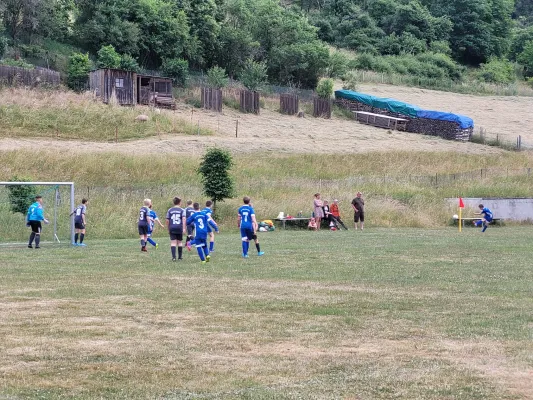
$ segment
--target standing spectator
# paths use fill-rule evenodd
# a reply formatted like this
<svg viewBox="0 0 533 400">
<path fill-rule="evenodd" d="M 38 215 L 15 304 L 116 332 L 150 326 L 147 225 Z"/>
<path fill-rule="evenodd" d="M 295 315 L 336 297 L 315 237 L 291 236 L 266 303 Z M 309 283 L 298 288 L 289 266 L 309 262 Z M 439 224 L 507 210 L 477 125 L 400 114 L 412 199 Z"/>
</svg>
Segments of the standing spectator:
<svg viewBox="0 0 533 400">
<path fill-rule="evenodd" d="M 35 202 L 29 207 L 26 220 L 27 221 L 26 225 L 31 227 L 32 231 L 29 238 L 28 248 L 33 248 L 32 244 L 35 239 L 35 249 L 40 249 L 40 236 L 42 228 L 41 221 L 48 225 L 49 221 L 44 217 L 43 207 L 42 205 L 43 201 L 42 196 L 39 195 L 35 197 Z"/>
<path fill-rule="evenodd" d="M 321 229 L 320 228 L 322 218 L 324 218 L 323 202 L 322 202 L 320 193 L 317 193 L 313 196 L 315 197 L 314 202 L 314 215 L 317 227 L 317 230 Z"/>
<path fill-rule="evenodd" d="M 362 193 L 361 192 L 357 192 L 356 197 L 353 199 L 351 204 L 354 211 L 354 220 L 355 230 L 359 229 L 358 228 L 358 224 L 360 221 L 360 229 L 363 230 L 364 228 L 364 201 L 362 197 Z"/>
<path fill-rule="evenodd" d="M 338 223 L 346 230 L 348 230 L 348 229 L 345 225 L 341 219 L 340 213 L 338 205 L 338 199 L 334 199 L 332 204 L 330 207 L 330 211 L 332 216 L 336 221 Z"/>
</svg>

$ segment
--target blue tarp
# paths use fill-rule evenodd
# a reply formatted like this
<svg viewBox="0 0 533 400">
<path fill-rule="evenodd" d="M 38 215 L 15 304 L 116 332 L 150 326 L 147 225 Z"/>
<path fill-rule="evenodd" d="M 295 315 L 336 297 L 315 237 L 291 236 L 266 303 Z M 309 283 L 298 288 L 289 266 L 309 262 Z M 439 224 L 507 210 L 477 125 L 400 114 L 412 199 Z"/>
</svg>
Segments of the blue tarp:
<svg viewBox="0 0 533 400">
<path fill-rule="evenodd" d="M 454 122 L 460 125 L 461 129 L 473 128 L 474 124 L 473 120 L 469 117 L 457 114 L 448 113 L 436 111 L 420 110 L 417 114 L 417 118 L 425 118 L 429 119 L 438 120 L 449 121 Z"/>
<path fill-rule="evenodd" d="M 389 98 L 381 98 L 365 94 L 347 90 L 339 90 L 335 92 L 335 98 L 342 98 L 350 100 L 354 100 L 372 107 L 388 110 L 388 111 L 408 116 L 414 118 L 422 118 L 454 122 L 460 125 L 461 129 L 473 128 L 474 124 L 471 118 L 461 115 L 436 111 L 422 110 L 420 107 Z"/>
</svg>

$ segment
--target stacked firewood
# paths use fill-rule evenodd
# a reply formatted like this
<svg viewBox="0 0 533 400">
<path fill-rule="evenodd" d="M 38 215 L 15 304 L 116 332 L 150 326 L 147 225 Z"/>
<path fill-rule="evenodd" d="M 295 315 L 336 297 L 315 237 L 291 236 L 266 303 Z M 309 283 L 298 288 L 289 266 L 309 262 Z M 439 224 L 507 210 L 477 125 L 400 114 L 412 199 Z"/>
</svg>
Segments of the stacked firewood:
<svg viewBox="0 0 533 400">
<path fill-rule="evenodd" d="M 417 133 L 441 137 L 448 140 L 452 140 L 469 141 L 473 133 L 473 128 L 461 129 L 460 125 L 455 122 L 429 119 L 423 118 L 415 118 L 401 114 L 391 112 L 388 110 L 377 108 L 352 100 L 344 99 L 340 98 L 335 100 L 335 104 L 351 111 L 363 111 L 406 119 L 408 120 L 406 128 L 406 132 Z"/>
</svg>

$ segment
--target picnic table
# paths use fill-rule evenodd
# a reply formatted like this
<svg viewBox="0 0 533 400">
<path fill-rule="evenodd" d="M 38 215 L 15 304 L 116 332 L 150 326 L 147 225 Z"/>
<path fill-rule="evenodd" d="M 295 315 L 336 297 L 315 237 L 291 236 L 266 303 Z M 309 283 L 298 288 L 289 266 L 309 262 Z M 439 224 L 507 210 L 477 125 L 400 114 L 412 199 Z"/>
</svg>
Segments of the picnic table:
<svg viewBox="0 0 533 400">
<path fill-rule="evenodd" d="M 355 119 L 359 122 L 370 125 L 378 127 L 387 128 L 397 130 L 405 131 L 408 120 L 403 118 L 399 118 L 386 115 L 373 113 L 362 111 L 353 111 Z"/>
</svg>

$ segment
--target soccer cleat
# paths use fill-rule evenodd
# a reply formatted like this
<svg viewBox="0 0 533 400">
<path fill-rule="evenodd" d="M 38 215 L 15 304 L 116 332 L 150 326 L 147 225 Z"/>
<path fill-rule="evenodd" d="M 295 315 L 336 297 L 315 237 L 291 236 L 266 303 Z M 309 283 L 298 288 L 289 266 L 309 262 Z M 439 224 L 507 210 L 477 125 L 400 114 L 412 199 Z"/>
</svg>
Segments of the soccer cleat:
<svg viewBox="0 0 533 400">
<path fill-rule="evenodd" d="M 265 254 L 265 252 L 261 251 L 262 252 L 258 252 L 258 256 L 261 256 Z"/>
<path fill-rule="evenodd" d="M 143 252 L 147 252 L 147 251 L 146 247 L 142 247 L 141 250 Z"/>
<path fill-rule="evenodd" d="M 192 245 L 191 247 L 191 242 L 189 241 L 186 242 L 186 246 L 189 252 L 190 250 L 191 252 Z"/>
<path fill-rule="evenodd" d="M 156 250 L 157 248 L 158 250 L 159 245 L 157 242 L 155 245 Z"/>
<path fill-rule="evenodd" d="M 35 249 L 40 249 L 40 246 L 36 246 Z"/>
<path fill-rule="evenodd" d="M 179 260 L 183 260 L 182 256 L 181 258 L 180 256 L 178 259 L 179 262 Z"/>
<path fill-rule="evenodd" d="M 72 246 L 78 246 L 78 243 L 74 242 L 73 244 L 72 242 Z"/>
<path fill-rule="evenodd" d="M 248 255 L 249 254 L 244 254 L 243 252 L 242 257 L 245 258 L 249 258 Z"/>
<path fill-rule="evenodd" d="M 175 262 L 176 262 L 176 258 L 172 258 L 172 261 Z"/>
<path fill-rule="evenodd" d="M 201 264 L 206 264 L 206 261 L 201 261 Z"/>
<path fill-rule="evenodd" d="M 207 257 L 206 255 L 206 262 L 210 262 L 211 257 L 210 256 L 209 254 Z"/>
<path fill-rule="evenodd" d="M 86 247 L 88 246 L 84 243 L 81 243 L 76 246 Z"/>
<path fill-rule="evenodd" d="M 33 249 L 33 246 L 32 245 L 28 245 L 28 248 Z"/>
</svg>

